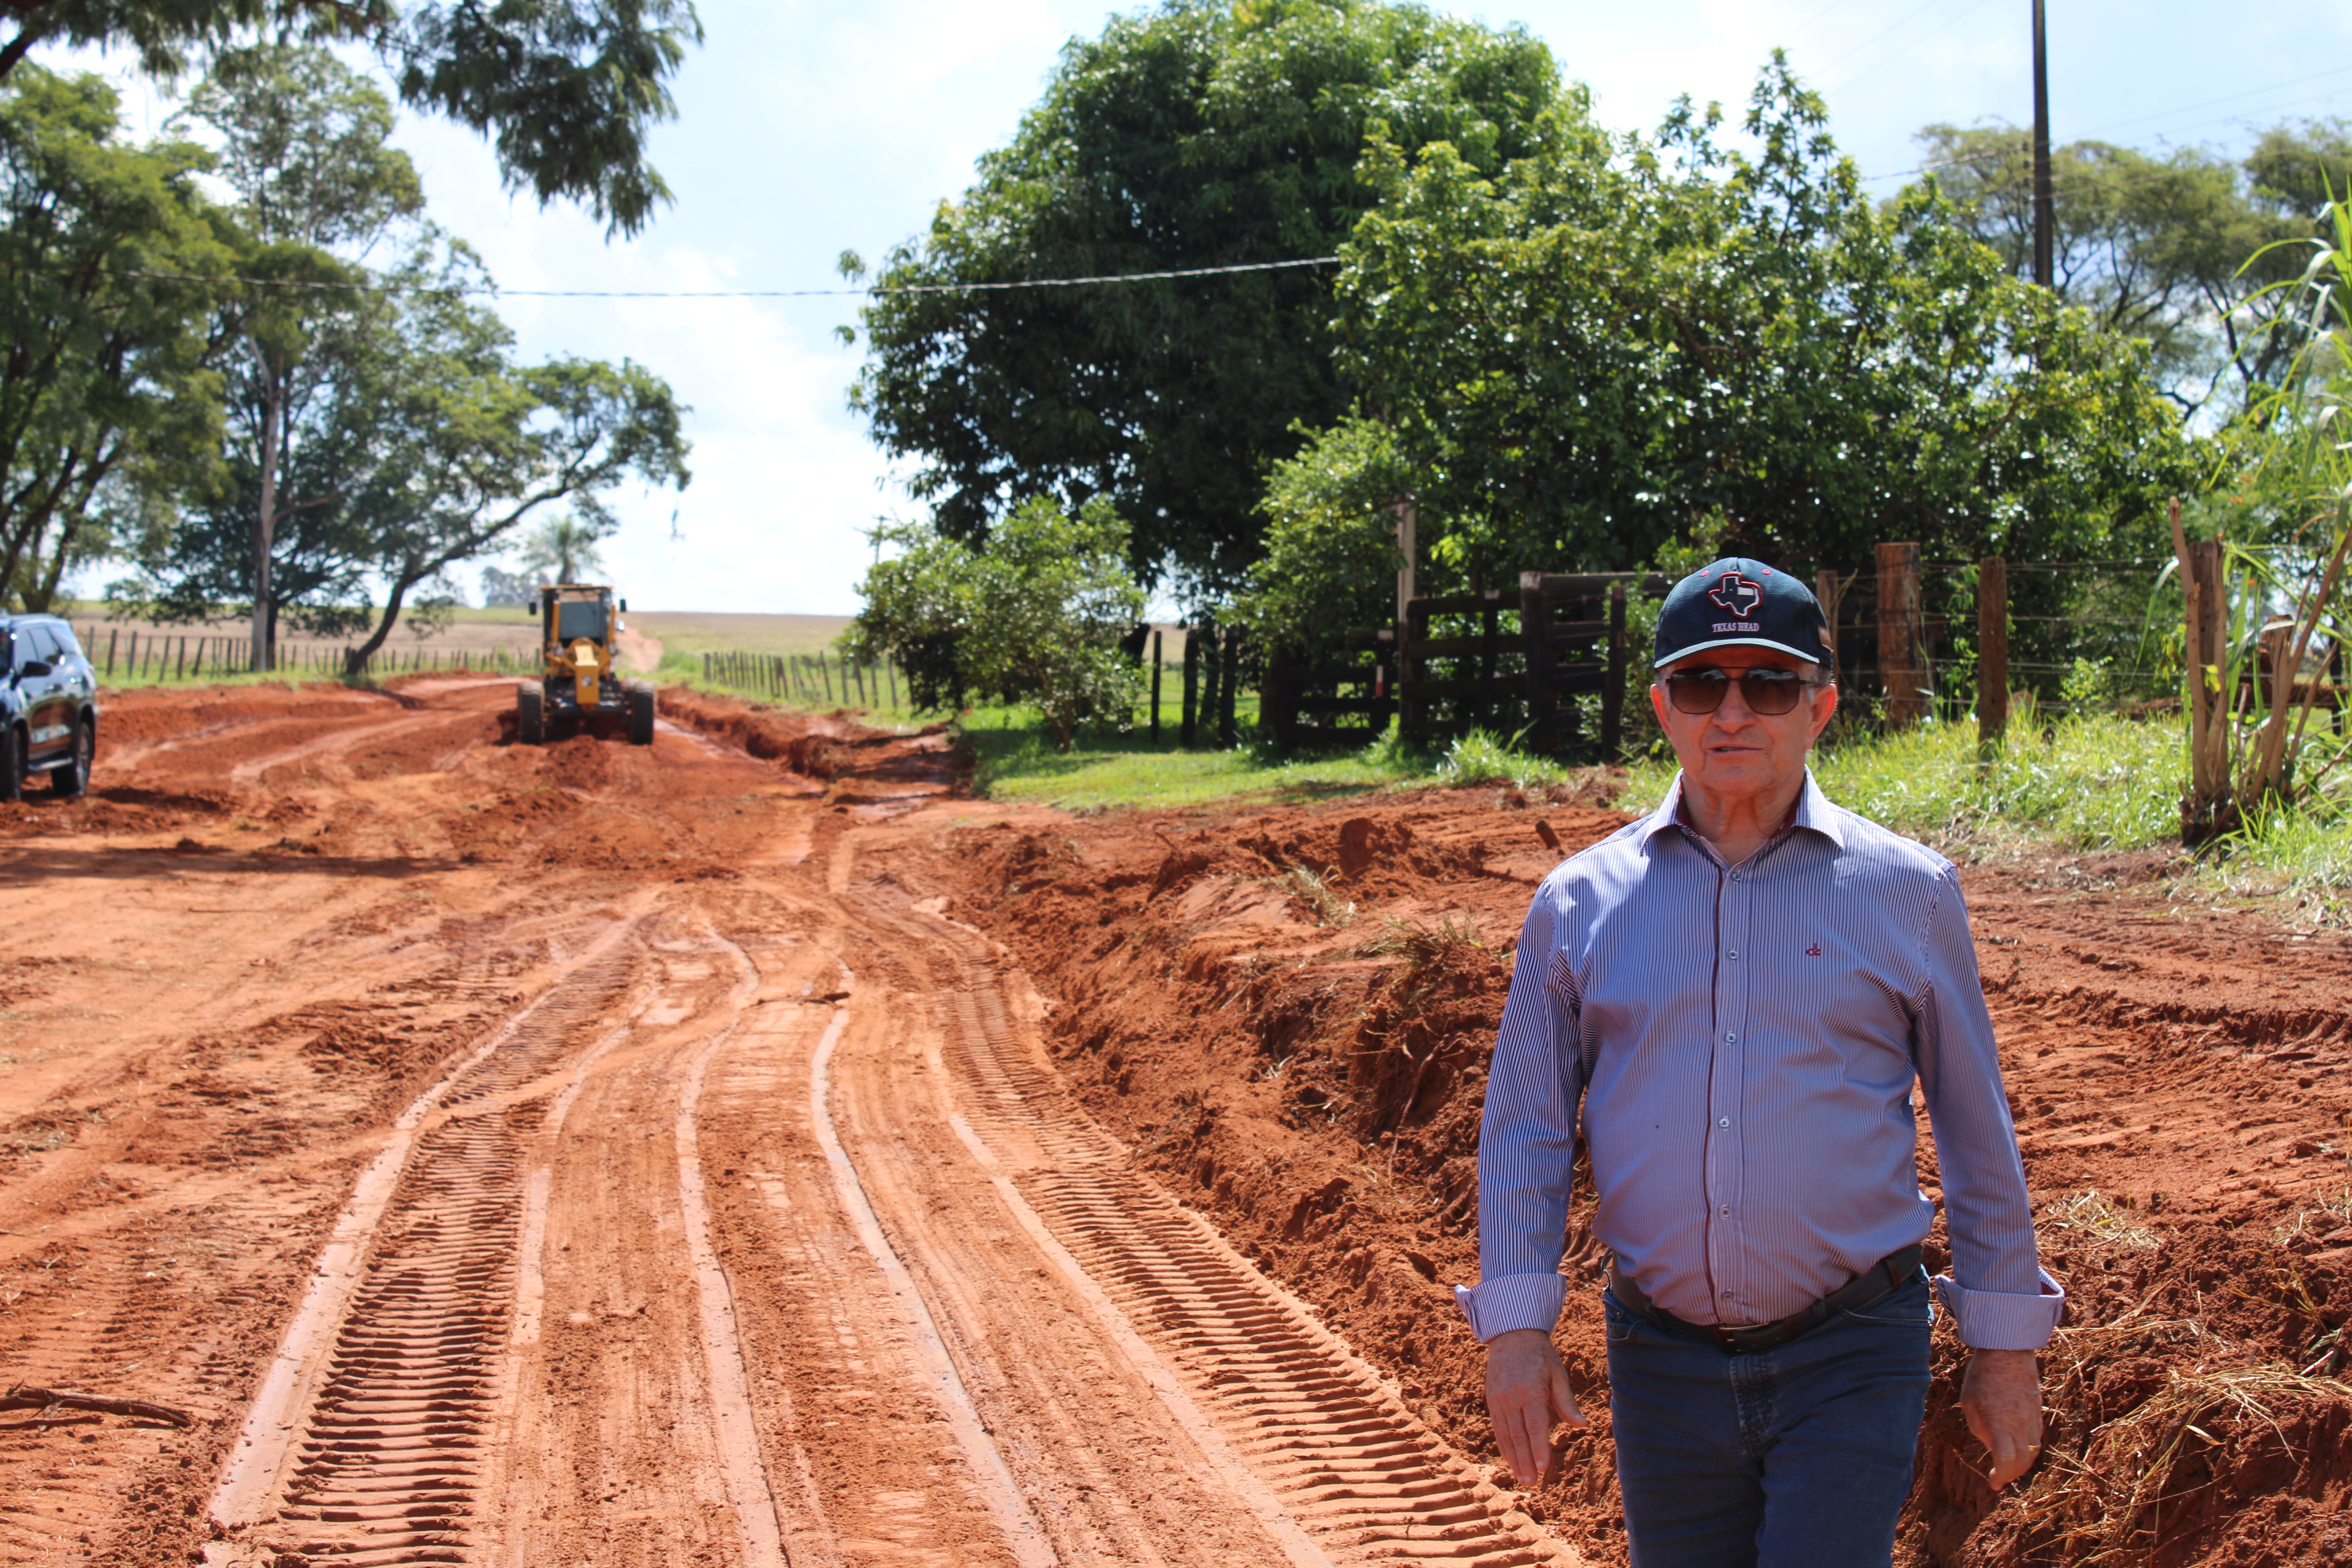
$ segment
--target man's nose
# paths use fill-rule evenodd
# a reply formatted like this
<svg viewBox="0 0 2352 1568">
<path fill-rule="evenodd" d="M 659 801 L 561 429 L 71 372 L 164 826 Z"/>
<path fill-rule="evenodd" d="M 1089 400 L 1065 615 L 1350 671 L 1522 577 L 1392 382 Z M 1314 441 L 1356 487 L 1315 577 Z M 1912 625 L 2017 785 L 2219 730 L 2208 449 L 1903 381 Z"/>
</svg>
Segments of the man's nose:
<svg viewBox="0 0 2352 1568">
<path fill-rule="evenodd" d="M 1731 729 L 1742 728 L 1758 721 L 1759 717 L 1746 701 L 1744 685 L 1740 679 L 1732 679 L 1728 683 L 1715 715 L 1717 723 Z"/>
</svg>

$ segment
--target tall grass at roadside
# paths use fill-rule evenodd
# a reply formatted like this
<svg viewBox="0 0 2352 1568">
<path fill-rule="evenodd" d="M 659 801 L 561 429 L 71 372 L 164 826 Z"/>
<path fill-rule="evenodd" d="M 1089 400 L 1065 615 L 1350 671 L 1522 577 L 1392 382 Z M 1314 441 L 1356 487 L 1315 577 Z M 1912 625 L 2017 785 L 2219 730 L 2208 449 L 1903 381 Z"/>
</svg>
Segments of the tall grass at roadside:
<svg viewBox="0 0 2352 1568">
<path fill-rule="evenodd" d="M 1972 725 L 1928 724 L 1894 734 L 1849 736 L 1816 752 L 1812 767 L 1826 795 L 1850 809 L 1963 859 L 1986 851 L 2050 845 L 2077 852 L 2178 847 L 2186 755 L 2179 728 L 2105 714 L 2062 720 L 2045 731 L 2021 726 L 1988 757 L 1979 757 Z M 2264 816 L 2214 844 L 2181 875 L 2183 892 L 2265 900 L 2284 918 L 2330 922 L 2352 921 L 2352 798 L 2337 790 L 2298 811 Z M 1670 762 L 1637 763 L 1617 805 L 1632 812 L 1654 809 L 1675 773 Z"/>
<path fill-rule="evenodd" d="M 1924 724 L 1893 734 L 1852 736 L 1816 751 L 1812 766 L 1824 792 L 1835 802 L 1900 832 L 1947 847 L 2029 838 L 2078 849 L 2134 849 L 2177 840 L 2183 763 L 2180 738 L 2173 726 L 2097 715 L 2062 721 L 2045 732 L 2021 726 L 1988 757 L 1980 758 L 1973 725 Z M 1675 771 L 1669 761 L 1639 764 L 1619 805 L 1629 810 L 1654 809 Z"/>
</svg>

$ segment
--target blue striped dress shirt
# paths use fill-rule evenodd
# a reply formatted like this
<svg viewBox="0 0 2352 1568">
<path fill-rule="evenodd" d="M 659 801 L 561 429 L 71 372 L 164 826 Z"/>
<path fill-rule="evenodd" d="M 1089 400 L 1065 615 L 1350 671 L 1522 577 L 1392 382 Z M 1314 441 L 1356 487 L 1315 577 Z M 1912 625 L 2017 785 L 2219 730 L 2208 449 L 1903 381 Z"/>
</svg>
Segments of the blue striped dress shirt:
<svg viewBox="0 0 2352 1568">
<path fill-rule="evenodd" d="M 1954 1265 L 1937 1290 L 1968 1344 L 1992 1349 L 2039 1349 L 2056 1327 L 2063 1294 L 2038 1264 L 2026 1187 L 1957 875 L 1944 857 L 1829 802 L 1809 773 L 1791 826 L 1735 868 L 1682 823 L 1679 776 L 1656 812 L 1562 863 L 1538 888 L 1527 918 L 1489 1074 L 1479 1151 L 1480 1285 L 1456 1293 L 1477 1337 L 1553 1325 L 1563 1303 L 1562 1254 L 1580 1101 L 1598 1196 L 1591 1229 L 1655 1305 L 1693 1324 L 1751 1324 L 1787 1317 L 1928 1233 L 1935 1207 L 1917 1184 L 1913 1087 L 1918 1085 L 1935 1137 Z"/>
</svg>

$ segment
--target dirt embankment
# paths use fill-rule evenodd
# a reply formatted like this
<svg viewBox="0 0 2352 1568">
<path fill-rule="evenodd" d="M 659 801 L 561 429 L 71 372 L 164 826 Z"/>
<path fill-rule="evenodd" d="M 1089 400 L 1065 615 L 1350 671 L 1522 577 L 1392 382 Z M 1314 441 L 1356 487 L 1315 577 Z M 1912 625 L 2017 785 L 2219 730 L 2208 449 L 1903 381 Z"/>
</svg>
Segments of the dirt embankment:
<svg viewBox="0 0 2352 1568">
<path fill-rule="evenodd" d="M 2167 1564 L 2352 1563 L 2352 1458 L 2345 1327 L 2352 1319 L 2352 1095 L 2342 1072 L 2352 1040 L 2352 945 L 2275 930 L 2258 916 L 2177 909 L 2156 884 L 2104 887 L 2093 867 L 2056 864 L 2039 874 L 1969 877 L 1980 955 L 2049 1266 L 2069 1286 L 2070 1317 L 2045 1362 L 2052 1422 L 2044 1459 L 2025 1486 L 1993 1498 L 1955 1405 L 1960 1350 L 1946 1325 L 1901 1555 L 1905 1563 L 2056 1564 L 2090 1559 Z M 943 845 L 969 890 L 954 910 L 1005 943 L 1053 998 L 1053 1047 L 1087 1101 L 1158 1175 L 1396 1378 L 1424 1419 L 1469 1452 L 1493 1458 L 1478 1386 L 1482 1360 L 1450 1297 L 1476 1278 L 1475 1142 L 1486 1067 L 1528 894 L 1551 865 L 1625 819 L 1585 805 L 1530 801 L 1490 787 L 1202 823 L 1194 817 L 1092 819 L 1054 833 L 973 830 Z M 1624 1555 L 1611 1466 L 1598 1293 L 1605 1258 L 1572 1221 L 1570 1306 L 1558 1336 L 1593 1421 L 1529 1510 L 1607 1562 Z M 1934 1157 L 1922 1140 L 1922 1182 L 1936 1190 Z"/>
</svg>

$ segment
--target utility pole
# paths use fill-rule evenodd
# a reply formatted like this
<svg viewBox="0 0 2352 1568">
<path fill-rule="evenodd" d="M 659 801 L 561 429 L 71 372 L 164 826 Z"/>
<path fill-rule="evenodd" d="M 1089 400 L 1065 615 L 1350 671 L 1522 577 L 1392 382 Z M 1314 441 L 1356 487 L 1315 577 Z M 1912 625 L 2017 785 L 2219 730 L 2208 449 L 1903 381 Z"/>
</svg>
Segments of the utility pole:
<svg viewBox="0 0 2352 1568">
<path fill-rule="evenodd" d="M 2051 171 L 2046 40 L 2043 0 L 2032 0 L 2033 119 L 2032 147 L 2033 239 L 2033 280 L 2046 289 L 2054 287 L 2053 237 L 2054 232 L 2054 202 Z"/>
</svg>

